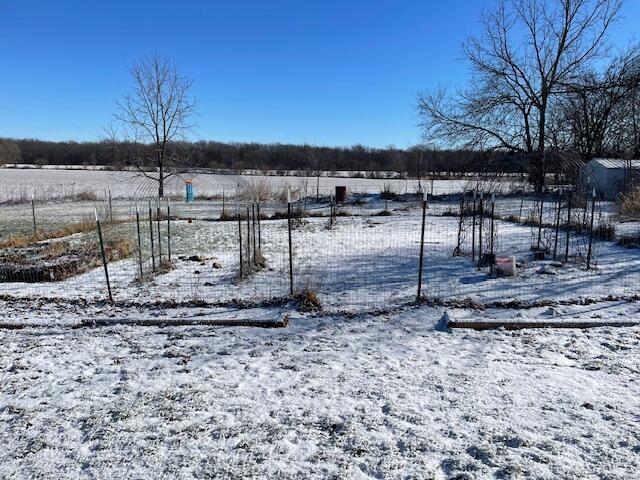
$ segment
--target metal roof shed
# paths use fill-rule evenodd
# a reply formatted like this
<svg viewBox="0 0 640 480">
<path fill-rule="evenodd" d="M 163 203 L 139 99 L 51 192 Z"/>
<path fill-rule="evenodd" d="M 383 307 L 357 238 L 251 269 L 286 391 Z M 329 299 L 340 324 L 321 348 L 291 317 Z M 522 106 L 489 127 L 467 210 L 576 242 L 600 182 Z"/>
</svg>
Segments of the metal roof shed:
<svg viewBox="0 0 640 480">
<path fill-rule="evenodd" d="M 640 171 L 640 160 L 608 159 L 597 158 L 590 161 L 581 169 L 579 181 L 585 191 L 590 192 L 595 188 L 597 197 L 608 200 L 615 200 L 619 193 L 623 192 Z"/>
</svg>

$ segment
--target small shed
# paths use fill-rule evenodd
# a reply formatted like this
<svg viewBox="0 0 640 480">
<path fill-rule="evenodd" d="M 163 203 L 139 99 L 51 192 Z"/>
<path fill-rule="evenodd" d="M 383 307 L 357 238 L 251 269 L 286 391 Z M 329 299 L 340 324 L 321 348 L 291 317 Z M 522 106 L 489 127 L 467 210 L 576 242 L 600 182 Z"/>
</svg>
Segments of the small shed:
<svg viewBox="0 0 640 480">
<path fill-rule="evenodd" d="M 609 200 L 615 200 L 619 193 L 623 192 L 640 173 L 640 160 L 610 159 L 597 158 L 590 161 L 581 169 L 579 181 L 586 192 L 590 192 L 595 188 L 597 196 L 602 199 Z"/>
</svg>

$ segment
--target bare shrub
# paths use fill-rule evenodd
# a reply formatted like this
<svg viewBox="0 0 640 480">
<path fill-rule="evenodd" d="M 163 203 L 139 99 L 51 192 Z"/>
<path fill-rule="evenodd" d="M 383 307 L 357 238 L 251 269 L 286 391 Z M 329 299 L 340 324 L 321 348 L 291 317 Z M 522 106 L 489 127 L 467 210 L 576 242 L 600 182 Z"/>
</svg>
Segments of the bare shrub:
<svg viewBox="0 0 640 480">
<path fill-rule="evenodd" d="M 395 192 L 390 184 L 385 183 L 380 193 L 381 198 L 387 200 L 392 200 L 396 198 L 397 197 L 397 193 Z"/>
<path fill-rule="evenodd" d="M 272 188 L 267 179 L 261 178 L 260 179 L 256 179 L 241 185 L 237 192 L 236 197 L 237 199 L 245 201 L 252 201 L 256 200 L 260 201 L 269 200 L 275 196 Z"/>
<path fill-rule="evenodd" d="M 298 310 L 304 312 L 310 312 L 322 310 L 322 305 L 319 299 L 317 294 L 311 287 L 307 285 L 301 291 L 297 293 L 294 297 L 298 304 Z"/>
<path fill-rule="evenodd" d="M 596 239 L 606 241 L 611 241 L 615 239 L 616 233 L 615 226 L 607 221 L 600 224 L 594 229 L 593 234 Z"/>
<path fill-rule="evenodd" d="M 635 216 L 640 215 L 640 185 L 634 185 L 627 193 L 623 194 L 618 197 L 618 207 L 620 214 L 628 216 Z"/>
</svg>

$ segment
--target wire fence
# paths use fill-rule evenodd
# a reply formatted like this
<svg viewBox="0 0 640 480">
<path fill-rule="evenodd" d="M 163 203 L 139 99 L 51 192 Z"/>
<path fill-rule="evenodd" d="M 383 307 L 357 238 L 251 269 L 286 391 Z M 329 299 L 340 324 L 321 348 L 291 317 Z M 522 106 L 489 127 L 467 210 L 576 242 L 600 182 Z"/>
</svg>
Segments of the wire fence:
<svg viewBox="0 0 640 480">
<path fill-rule="evenodd" d="M 109 196 L 91 201 L 34 201 L 0 206 L 0 293 L 9 298 L 46 298 L 129 303 L 155 303 L 252 304 L 294 297 L 332 309 L 388 308 L 422 299 L 479 304 L 529 304 L 559 301 L 576 302 L 638 295 L 640 275 L 640 218 L 618 215 L 615 204 L 562 188 L 539 195 L 526 191 L 466 190 L 457 185 L 448 193 L 395 192 L 385 188 L 378 192 L 347 191 L 345 198 L 336 197 L 335 188 L 264 190 L 239 186 L 232 180 L 224 193 L 186 203 L 175 191 L 170 198 L 113 199 Z"/>
</svg>

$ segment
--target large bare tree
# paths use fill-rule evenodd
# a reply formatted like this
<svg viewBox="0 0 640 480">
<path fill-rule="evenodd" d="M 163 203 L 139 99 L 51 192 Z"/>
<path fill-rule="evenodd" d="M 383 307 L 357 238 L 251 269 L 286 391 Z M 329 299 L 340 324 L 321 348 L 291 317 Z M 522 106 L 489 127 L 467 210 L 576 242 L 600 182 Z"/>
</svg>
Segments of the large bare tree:
<svg viewBox="0 0 640 480">
<path fill-rule="evenodd" d="M 636 45 L 616 57 L 602 71 L 590 70 L 585 72 L 571 85 L 567 86 L 567 92 L 555 108 L 551 117 L 551 130 L 559 140 L 558 148 L 565 151 L 577 153 L 583 161 L 609 155 L 626 156 L 630 154 L 628 142 L 629 134 L 632 129 L 629 121 L 633 117 L 629 111 L 629 102 L 640 85 L 640 46 Z"/>
<path fill-rule="evenodd" d="M 465 55 L 472 68 L 473 78 L 468 88 L 452 98 L 443 94 L 418 96 L 418 110 L 427 135 L 451 141 L 455 136 L 477 146 L 515 151 L 532 152 L 531 181 L 540 189 L 544 187 L 546 170 L 547 122 L 554 97 L 561 94 L 589 64 L 604 53 L 606 33 L 619 14 L 625 0 L 498 0 L 495 8 L 482 16 L 482 35 L 469 38 L 464 45 Z"/>
<path fill-rule="evenodd" d="M 117 138 L 120 151 L 125 157 L 125 161 L 134 165 L 142 175 L 157 183 L 159 197 L 165 196 L 165 183 L 170 177 L 185 172 L 184 148 L 180 148 L 180 142 L 184 140 L 193 127 L 192 118 L 195 112 L 195 102 L 191 95 L 192 80 L 182 75 L 176 64 L 170 60 L 158 55 L 152 55 L 144 58 L 129 69 L 133 82 L 133 89 L 118 105 L 118 110 L 114 117 L 117 125 L 110 130 L 110 136 Z M 148 171 L 151 166 L 156 171 Z"/>
</svg>

